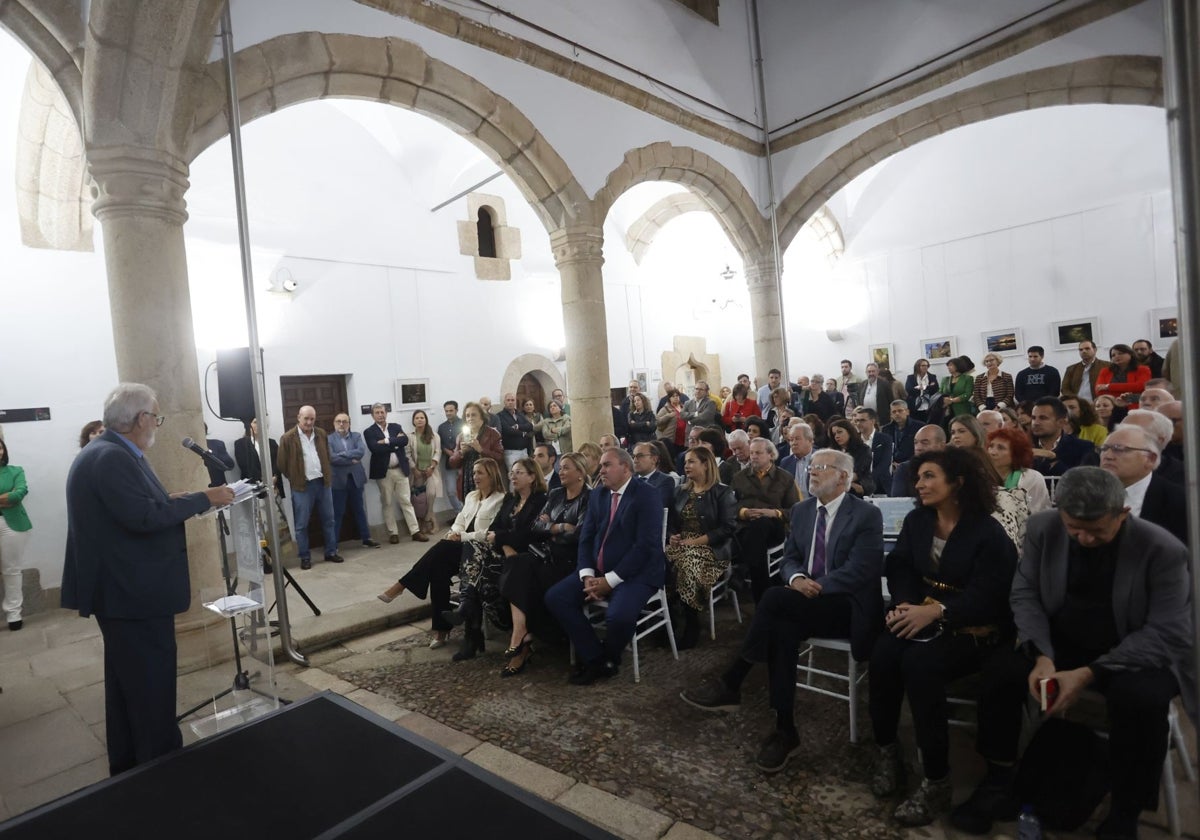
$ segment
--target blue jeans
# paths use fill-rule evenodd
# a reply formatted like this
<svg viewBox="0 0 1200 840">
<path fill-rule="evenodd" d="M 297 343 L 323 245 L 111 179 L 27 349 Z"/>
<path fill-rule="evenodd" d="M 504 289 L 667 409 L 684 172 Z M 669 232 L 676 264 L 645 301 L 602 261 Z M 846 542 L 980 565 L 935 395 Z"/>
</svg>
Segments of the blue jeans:
<svg viewBox="0 0 1200 840">
<path fill-rule="evenodd" d="M 300 559 L 310 559 L 308 525 L 312 513 L 315 508 L 320 515 L 325 544 L 325 556 L 337 554 L 337 536 L 334 525 L 333 503 L 331 489 L 325 485 L 321 479 L 308 481 L 303 491 L 297 491 L 293 485 L 292 502 L 295 524 L 295 537 Z"/>
<path fill-rule="evenodd" d="M 339 533 L 347 507 L 348 506 L 357 525 L 360 539 L 364 541 L 370 539 L 370 531 L 364 504 L 364 488 L 356 485 L 352 475 L 348 475 L 343 489 L 332 489 L 332 498 L 334 525 L 335 533 Z"/>
<path fill-rule="evenodd" d="M 462 511 L 463 503 L 459 499 L 457 493 L 457 483 L 459 470 L 441 466 L 440 469 L 445 496 L 453 511 L 458 512 Z"/>
</svg>

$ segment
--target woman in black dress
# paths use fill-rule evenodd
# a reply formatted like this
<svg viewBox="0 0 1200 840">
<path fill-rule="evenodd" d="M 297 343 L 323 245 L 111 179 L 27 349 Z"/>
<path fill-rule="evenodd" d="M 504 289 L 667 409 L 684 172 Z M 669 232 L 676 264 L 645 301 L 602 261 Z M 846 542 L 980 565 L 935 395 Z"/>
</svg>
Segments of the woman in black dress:
<svg viewBox="0 0 1200 840">
<path fill-rule="evenodd" d="M 848 453 L 854 460 L 855 469 L 851 484 L 851 492 L 859 497 L 870 496 L 876 491 L 872 472 L 872 454 L 870 449 L 862 440 L 857 430 L 849 420 L 837 419 L 828 424 L 827 430 L 829 437 L 829 448 Z"/>
</svg>

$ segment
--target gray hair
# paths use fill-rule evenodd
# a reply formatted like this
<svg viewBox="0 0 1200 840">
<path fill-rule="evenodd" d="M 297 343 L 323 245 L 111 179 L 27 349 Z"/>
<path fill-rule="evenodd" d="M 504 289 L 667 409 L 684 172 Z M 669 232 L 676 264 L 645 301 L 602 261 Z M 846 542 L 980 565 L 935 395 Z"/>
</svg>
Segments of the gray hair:
<svg viewBox="0 0 1200 840">
<path fill-rule="evenodd" d="M 1067 471 L 1059 480 L 1055 499 L 1058 510 L 1075 519 L 1091 521 L 1122 512 L 1126 505 L 1126 491 L 1120 480 L 1114 475 L 1099 467 L 1089 466 L 1080 466 Z"/>
<path fill-rule="evenodd" d="M 381 402 L 377 402 L 371 405 L 371 409 L 372 413 L 378 408 L 383 408 L 386 410 L 387 406 Z"/>
<path fill-rule="evenodd" d="M 794 432 L 797 431 L 810 442 L 814 440 L 814 433 L 811 426 L 801 420 L 790 424 L 788 431 L 789 435 Z"/>
<path fill-rule="evenodd" d="M 1004 416 L 999 411 L 991 410 L 985 410 L 979 412 L 976 419 L 981 421 L 985 414 L 993 417 L 1003 426 Z"/>
<path fill-rule="evenodd" d="M 894 408 L 897 407 L 908 407 L 907 401 L 899 399 L 895 399 L 890 403 L 890 407 Z"/>
<path fill-rule="evenodd" d="M 1142 440 L 1143 447 L 1152 450 L 1156 455 L 1160 455 L 1163 447 L 1152 431 L 1142 426 L 1135 424 L 1129 424 L 1123 422 L 1116 427 L 1113 431 L 1130 431 L 1138 433 Z"/>
<path fill-rule="evenodd" d="M 146 385 L 137 383 L 121 383 L 109 393 L 104 402 L 102 418 L 105 427 L 118 431 L 131 431 L 141 413 L 152 412 L 157 398 L 153 389 Z"/>
<path fill-rule="evenodd" d="M 619 446 L 604 451 L 603 455 L 614 454 L 625 467 L 632 472 L 634 469 L 634 464 L 633 459 L 629 452 Z"/>
<path fill-rule="evenodd" d="M 1130 410 L 1120 425 L 1138 426 L 1146 430 L 1158 440 L 1160 450 L 1166 446 L 1172 438 L 1174 429 L 1172 421 L 1158 412 L 1145 409 Z"/>
<path fill-rule="evenodd" d="M 756 443 L 760 443 L 768 449 L 772 463 L 776 461 L 779 453 L 777 447 L 768 438 L 762 437 L 759 437 L 750 442 L 751 449 Z"/>
<path fill-rule="evenodd" d="M 810 383 L 813 382 L 820 384 L 823 384 L 825 380 L 824 376 L 820 374 L 813 374 L 810 379 Z"/>
<path fill-rule="evenodd" d="M 749 443 L 749 437 L 747 432 L 742 429 L 736 429 L 729 434 L 727 438 L 727 443 L 731 448 L 734 443 Z"/>
<path fill-rule="evenodd" d="M 846 476 L 848 483 L 854 474 L 854 460 L 852 456 L 845 452 L 839 450 L 827 449 L 822 449 L 814 454 L 814 460 L 817 455 L 830 459 L 833 463 L 834 467 L 840 471 Z"/>
</svg>

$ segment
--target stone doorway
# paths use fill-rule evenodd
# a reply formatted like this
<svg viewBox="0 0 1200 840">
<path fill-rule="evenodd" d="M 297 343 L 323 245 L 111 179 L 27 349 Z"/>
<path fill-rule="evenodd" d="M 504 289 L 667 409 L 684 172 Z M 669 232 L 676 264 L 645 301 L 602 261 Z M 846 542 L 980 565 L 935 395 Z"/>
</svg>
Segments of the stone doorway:
<svg viewBox="0 0 1200 840">
<path fill-rule="evenodd" d="M 527 372 L 520 378 L 516 391 L 518 411 L 523 410 L 524 402 L 528 399 L 533 399 L 536 411 L 544 415 L 547 397 L 544 387 L 538 378 L 531 372 Z"/>
</svg>

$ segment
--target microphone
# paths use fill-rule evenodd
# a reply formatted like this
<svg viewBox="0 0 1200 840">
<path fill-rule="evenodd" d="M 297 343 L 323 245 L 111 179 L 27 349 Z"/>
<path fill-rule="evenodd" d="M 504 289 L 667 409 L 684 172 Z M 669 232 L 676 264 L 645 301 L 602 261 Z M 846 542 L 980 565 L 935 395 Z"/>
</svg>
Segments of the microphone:
<svg viewBox="0 0 1200 840">
<path fill-rule="evenodd" d="M 200 446 L 191 437 L 185 437 L 181 442 L 183 447 L 190 450 L 202 458 L 207 466 L 219 471 L 223 474 L 227 468 L 211 451 Z"/>
</svg>

